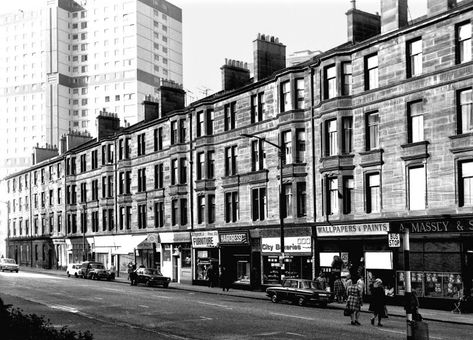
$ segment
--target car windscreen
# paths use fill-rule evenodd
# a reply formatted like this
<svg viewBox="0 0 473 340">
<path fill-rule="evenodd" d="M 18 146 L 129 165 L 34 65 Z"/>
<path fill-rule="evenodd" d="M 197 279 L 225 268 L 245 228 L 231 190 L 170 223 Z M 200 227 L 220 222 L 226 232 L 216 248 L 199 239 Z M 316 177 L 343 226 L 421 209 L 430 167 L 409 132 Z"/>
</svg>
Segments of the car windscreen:
<svg viewBox="0 0 473 340">
<path fill-rule="evenodd" d="M 4 260 L 5 263 L 10 263 L 15 264 L 16 263 L 14 259 L 7 259 L 9 258 L 5 259 Z"/>
<path fill-rule="evenodd" d="M 105 269 L 103 265 L 101 264 L 91 264 L 91 266 L 90 264 L 91 268 L 96 269 Z"/>
<path fill-rule="evenodd" d="M 302 281 L 301 284 L 302 288 L 307 289 L 318 289 L 317 284 L 316 282 L 312 281 Z"/>
<path fill-rule="evenodd" d="M 161 274 L 158 270 L 154 269 L 146 269 L 145 271 L 144 269 L 144 274 L 153 275 L 161 275 Z"/>
</svg>

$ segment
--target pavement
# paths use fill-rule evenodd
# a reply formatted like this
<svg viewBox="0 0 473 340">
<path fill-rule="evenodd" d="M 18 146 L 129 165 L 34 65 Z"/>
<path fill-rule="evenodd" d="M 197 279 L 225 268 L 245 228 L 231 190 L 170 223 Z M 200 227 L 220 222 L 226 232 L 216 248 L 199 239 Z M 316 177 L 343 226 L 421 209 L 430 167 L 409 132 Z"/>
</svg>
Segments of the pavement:
<svg viewBox="0 0 473 340">
<path fill-rule="evenodd" d="M 172 282 L 169 287 L 171 289 L 176 289 L 210 294 L 223 295 L 245 298 L 264 300 L 270 299 L 266 296 L 265 292 L 244 290 L 231 289 L 227 292 L 223 292 L 220 288 L 179 283 Z M 448 311 L 431 309 L 419 308 L 419 312 L 425 321 L 431 321 L 442 322 L 465 325 L 473 325 L 473 314 L 459 313 L 455 313 Z M 61 270 L 47 269 L 27 267 L 21 267 L 20 270 L 27 272 L 33 272 L 52 275 L 65 276 L 65 271 Z M 404 317 L 406 316 L 404 308 L 401 306 L 389 305 L 387 307 L 389 315 L 394 316 Z M 337 303 L 335 302 L 328 305 L 327 308 L 334 309 L 340 309 L 341 316 L 345 307 L 345 303 Z M 114 282 L 124 284 L 130 284 L 126 276 L 116 277 Z M 368 311 L 369 304 L 364 303 L 360 312 L 372 314 L 373 313 Z"/>
</svg>

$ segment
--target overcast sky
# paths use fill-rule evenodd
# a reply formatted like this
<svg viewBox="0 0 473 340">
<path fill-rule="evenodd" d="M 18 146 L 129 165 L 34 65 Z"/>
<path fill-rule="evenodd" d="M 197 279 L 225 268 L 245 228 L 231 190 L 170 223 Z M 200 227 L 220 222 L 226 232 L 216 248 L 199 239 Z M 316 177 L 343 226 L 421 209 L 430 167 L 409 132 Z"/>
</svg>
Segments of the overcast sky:
<svg viewBox="0 0 473 340">
<path fill-rule="evenodd" d="M 225 58 L 240 60 L 246 62 L 252 62 L 253 56 L 252 44 L 258 33 L 268 34 L 279 38 L 280 42 L 286 45 L 287 55 L 300 50 L 327 50 L 347 41 L 345 12 L 352 6 L 350 0 L 169 0 L 183 10 L 184 88 L 189 91 L 191 96 L 202 97 L 202 91 L 206 91 L 210 94 L 221 89 L 220 67 L 224 64 Z M 0 6 L 0 12 L 10 12 L 20 8 L 24 9 L 38 5 L 39 0 L 23 0 L 7 1 L 3 0 Z M 356 5 L 358 9 L 373 13 L 380 11 L 380 0 L 357 0 Z M 426 0 L 409 0 L 411 18 L 415 18 L 425 13 Z"/>
</svg>

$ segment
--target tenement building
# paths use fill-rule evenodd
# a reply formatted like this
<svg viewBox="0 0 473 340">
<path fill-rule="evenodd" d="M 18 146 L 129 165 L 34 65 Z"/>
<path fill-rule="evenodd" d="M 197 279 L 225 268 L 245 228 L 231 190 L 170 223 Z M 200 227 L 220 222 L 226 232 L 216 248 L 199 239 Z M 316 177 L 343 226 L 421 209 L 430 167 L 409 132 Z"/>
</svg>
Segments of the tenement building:
<svg viewBox="0 0 473 340">
<path fill-rule="evenodd" d="M 428 0 L 428 15 L 409 22 L 406 0 L 382 0 L 380 16 L 353 9 L 347 10 L 348 41 L 299 64 L 286 68 L 285 47 L 276 37 L 259 34 L 253 43 L 254 79 L 243 62 L 228 59 L 222 67 L 222 91 L 184 107 L 184 91 L 174 84 L 164 82 L 155 96 L 143 98 L 143 120 L 131 126 L 121 127 L 117 115 L 103 112 L 98 116 L 96 138 L 77 133 L 63 136 L 60 155 L 51 156 L 47 150 L 37 148 L 36 165 L 5 178 L 9 208 L 8 223 L 8 254 L 24 265 L 54 268 L 93 257 L 122 274 L 130 261 L 158 268 L 178 282 L 206 283 L 220 265 L 229 268 L 235 288 L 255 288 L 280 282 L 281 277 L 315 278 L 322 270 L 331 278 L 349 275 L 366 280 L 365 293 L 370 295 L 369 284 L 374 278 L 381 278 L 394 299 L 405 295 L 403 235 L 409 229 L 413 289 L 424 302 L 448 301 L 471 289 L 473 268 L 473 123 L 472 94 L 473 88 L 472 31 L 473 1 Z"/>
</svg>

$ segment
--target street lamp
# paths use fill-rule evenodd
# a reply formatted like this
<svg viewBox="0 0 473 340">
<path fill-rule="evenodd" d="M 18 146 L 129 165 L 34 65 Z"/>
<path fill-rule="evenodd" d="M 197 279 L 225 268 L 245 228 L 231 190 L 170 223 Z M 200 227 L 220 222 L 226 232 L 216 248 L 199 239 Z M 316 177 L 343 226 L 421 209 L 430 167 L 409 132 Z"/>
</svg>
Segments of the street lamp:
<svg viewBox="0 0 473 340">
<path fill-rule="evenodd" d="M 284 277 L 284 252 L 285 248 L 284 235 L 284 218 L 283 213 L 284 209 L 283 184 L 283 150 L 282 146 L 276 144 L 267 140 L 263 137 L 255 136 L 257 135 L 243 133 L 239 136 L 250 138 L 255 138 L 272 146 L 278 149 L 279 167 L 280 172 L 279 177 L 279 208 L 280 230 L 280 258 L 281 278 L 281 282 Z"/>
<path fill-rule="evenodd" d="M 83 240 L 83 261 L 85 261 L 87 260 L 86 245 L 86 241 L 85 234 L 86 230 L 85 230 L 87 222 L 87 204 L 84 204 L 83 207 L 83 215 L 81 221 L 81 225 Z"/>
</svg>

